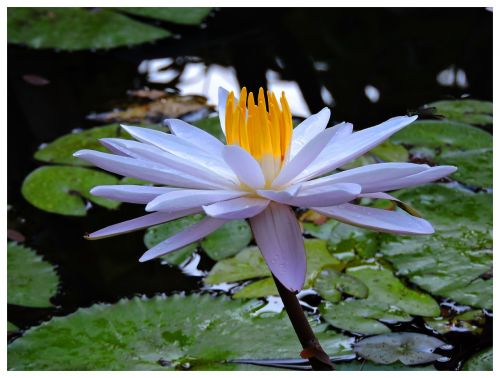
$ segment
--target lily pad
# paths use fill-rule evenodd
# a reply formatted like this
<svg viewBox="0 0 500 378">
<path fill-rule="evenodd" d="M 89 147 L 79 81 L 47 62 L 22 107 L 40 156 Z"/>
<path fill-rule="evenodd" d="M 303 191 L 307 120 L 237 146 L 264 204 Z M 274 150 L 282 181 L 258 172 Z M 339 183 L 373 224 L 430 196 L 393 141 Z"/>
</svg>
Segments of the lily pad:
<svg viewBox="0 0 500 378">
<path fill-rule="evenodd" d="M 8 321 L 7 324 L 7 332 L 9 333 L 18 331 L 19 329 L 16 325 Z"/>
<path fill-rule="evenodd" d="M 445 334 L 451 332 L 470 332 L 477 334 L 482 332 L 482 328 L 480 326 L 484 324 L 485 320 L 485 313 L 481 310 L 471 310 L 455 316 L 447 317 L 440 316 L 435 318 L 425 318 L 425 322 L 427 327 L 440 334 Z"/>
<path fill-rule="evenodd" d="M 462 370 L 467 371 L 493 371 L 493 348 L 490 347 L 474 355 L 468 360 L 465 363 Z"/>
<path fill-rule="evenodd" d="M 111 9 L 95 8 L 10 8 L 8 10 L 8 42 L 23 44 L 33 48 L 52 48 L 71 51 L 75 50 L 96 49 L 107 49 L 122 46 L 127 46 L 149 42 L 170 36 L 170 31 L 136 21 Z"/>
<path fill-rule="evenodd" d="M 395 267 L 398 273 L 408 277 L 411 281 L 430 293 L 452 299 L 462 304 L 490 309 L 492 308 L 492 280 L 487 276 L 492 267 L 492 195 L 487 193 L 474 193 L 439 185 L 427 185 L 416 188 L 400 191 L 397 196 L 420 210 L 426 218 L 432 222 L 437 232 L 433 235 L 416 237 L 397 237 L 385 235 L 381 247 L 381 252 Z"/>
<path fill-rule="evenodd" d="M 252 233 L 250 227 L 246 221 L 242 220 L 235 220 L 227 223 L 206 237 L 201 242 L 201 246 L 207 255 L 213 260 L 218 261 L 236 254 L 248 245 L 252 239 Z"/>
<path fill-rule="evenodd" d="M 125 8 L 117 8 L 123 11 L 130 14 L 146 17 L 179 24 L 192 25 L 197 25 L 201 24 L 205 17 L 211 12 L 212 8 L 206 7 L 188 7 L 190 8 L 177 7 L 173 8 L 169 7 L 162 8 L 154 7 L 129 7 Z"/>
<path fill-rule="evenodd" d="M 352 276 L 338 272 L 332 269 L 325 269 L 319 274 L 314 283 L 314 290 L 326 300 L 333 303 L 338 303 L 341 299 L 343 293 L 359 298 L 366 298 L 368 295 L 368 287 L 363 282 Z"/>
<path fill-rule="evenodd" d="M 417 121 L 399 132 L 391 138 L 392 142 L 411 147 L 410 152 L 420 159 L 424 158 L 441 165 L 455 165 L 459 168 L 451 177 L 468 185 L 483 187 L 492 187 L 492 156 L 493 140 L 491 134 L 478 128 L 463 123 L 452 121 Z"/>
<path fill-rule="evenodd" d="M 371 335 L 391 332 L 389 328 L 379 321 L 391 323 L 400 322 L 407 322 L 413 320 L 411 315 L 432 316 L 439 316 L 439 306 L 433 298 L 426 294 L 407 288 L 392 272 L 377 265 L 362 265 L 346 269 L 347 273 L 363 283 L 368 289 L 368 297 L 364 299 L 343 301 L 337 304 L 327 302 L 320 305 L 320 312 L 327 322 L 336 327 L 356 333 Z"/>
<path fill-rule="evenodd" d="M 250 247 L 242 251 L 232 258 L 219 261 L 213 268 L 204 281 L 208 284 L 216 284 L 226 282 L 232 282 L 254 278 L 267 277 L 271 274 L 258 248 L 256 247 Z M 307 268 L 305 288 L 310 287 L 319 273 L 326 267 L 341 267 L 341 262 L 334 258 L 328 250 L 325 241 L 317 239 L 306 239 L 305 243 L 307 263 Z M 275 286 L 269 279 L 264 282 L 257 281 L 246 286 L 239 291 L 236 295 L 240 298 L 252 298 L 277 294 Z"/>
<path fill-rule="evenodd" d="M 342 362 L 334 364 L 337 371 L 436 371 L 433 365 L 423 366 L 407 366 L 399 362 L 394 363 L 386 365 L 378 364 L 367 361 L 359 362 L 361 361 L 354 361 L 346 363 Z"/>
<path fill-rule="evenodd" d="M 417 333 L 401 332 L 403 333 L 393 333 L 366 338 L 358 342 L 354 347 L 355 351 L 364 358 L 380 364 L 390 364 L 399 361 L 406 365 L 413 365 L 432 362 L 442 357 L 441 355 L 434 353 L 435 350 L 447 344 L 437 338 Z"/>
<path fill-rule="evenodd" d="M 7 303 L 23 306 L 44 308 L 47 307 L 52 307 L 50 300 L 57 292 L 59 281 L 57 274 L 53 266 L 49 263 L 45 261 L 33 250 L 24 246 L 11 241 L 7 246 L 7 277 L 8 283 L 7 290 Z"/>
<path fill-rule="evenodd" d="M 480 125 L 484 126 L 493 124 L 493 103 L 488 101 L 483 101 L 468 99 L 463 100 L 439 101 L 428 104 L 424 107 L 429 108 L 436 108 L 436 114 L 443 115 L 446 119 L 462 122 L 469 124 Z"/>
<path fill-rule="evenodd" d="M 237 359 L 298 358 L 301 347 L 285 313 L 264 313 L 258 316 L 255 311 L 263 306 L 263 302 L 230 300 L 226 297 L 214 297 L 206 295 L 174 296 L 168 297 L 155 297 L 151 299 L 141 299 L 121 300 L 115 305 L 95 305 L 89 308 L 81 309 L 65 317 L 58 317 L 31 329 L 8 346 L 8 369 L 13 370 L 230 370 L 246 370 L 248 366 L 230 362 Z M 324 329 L 311 319 L 312 325 L 328 354 L 333 357 L 352 354 L 348 337 Z"/>
<path fill-rule="evenodd" d="M 303 229 L 303 233 L 320 239 L 328 240 L 333 229 L 338 223 L 338 222 L 318 213 L 312 210 L 308 210 L 299 217 L 299 222 L 300 220 Z"/>
<path fill-rule="evenodd" d="M 34 206 L 42 210 L 54 213 L 65 215 L 82 216 L 86 215 L 88 208 L 85 198 L 101 206 L 111 209 L 115 209 L 119 206 L 119 202 L 101 198 L 94 196 L 89 193 L 90 189 L 98 185 L 113 185 L 118 183 L 118 179 L 115 176 L 95 170 L 81 167 L 57 166 L 45 166 L 37 169 L 30 173 L 23 182 L 21 190 L 24 198 Z"/>
<path fill-rule="evenodd" d="M 158 225 L 148 228 L 144 236 L 144 242 L 147 247 L 151 248 L 168 238 L 202 220 L 203 215 L 199 214 L 188 216 L 182 218 Z M 173 265 L 180 265 L 195 252 L 198 246 L 197 241 L 161 257 L 165 261 Z"/>
<path fill-rule="evenodd" d="M 343 223 L 337 222 L 329 237 L 329 248 L 335 253 L 354 252 L 359 256 L 365 258 L 373 257 L 377 251 L 379 244 L 377 234 L 378 233 Z"/>
</svg>

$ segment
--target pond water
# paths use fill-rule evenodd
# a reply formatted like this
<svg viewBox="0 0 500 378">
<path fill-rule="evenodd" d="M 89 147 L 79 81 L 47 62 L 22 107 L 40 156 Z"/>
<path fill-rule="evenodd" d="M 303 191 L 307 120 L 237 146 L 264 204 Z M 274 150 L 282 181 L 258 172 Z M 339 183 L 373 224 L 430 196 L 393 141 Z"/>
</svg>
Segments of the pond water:
<svg viewBox="0 0 500 378">
<path fill-rule="evenodd" d="M 8 305 L 8 319 L 24 330 L 54 316 L 67 314 L 99 302 L 113 303 L 122 298 L 143 294 L 151 296 L 157 293 L 198 292 L 204 285 L 199 272 L 209 270 L 215 263 L 203 253 L 184 270 L 156 260 L 141 264 L 137 260 L 145 249 L 142 231 L 96 242 L 83 239 L 84 233 L 143 214 L 143 207 L 123 204 L 117 212 L 93 205 L 85 217 L 62 216 L 39 210 L 24 200 L 20 190 L 24 178 L 41 164 L 32 157 L 39 146 L 77 129 L 87 129 L 104 123 L 89 119 L 89 115 L 104 113 L 131 103 L 127 91 L 147 87 L 182 94 L 204 95 L 213 105 L 218 85 L 234 88 L 244 85 L 255 92 L 261 85 L 277 91 L 285 90 L 299 119 L 317 111 L 326 106 L 332 107 L 333 121 L 350 121 L 359 129 L 373 125 L 393 116 L 418 112 L 423 104 L 443 99 L 468 98 L 492 101 L 492 13 L 484 9 L 259 9 L 221 9 L 213 11 L 200 27 L 163 22 L 176 36 L 152 43 L 106 50 L 68 52 L 51 49 L 36 50 L 12 44 L 8 47 L 8 201 L 12 207 L 8 214 L 8 227 L 24 235 L 27 244 L 56 266 L 61 280 L 59 293 L 52 299 L 53 309 L 34 309 L 13 305 Z M 492 345 L 492 323 L 489 314 L 480 335 L 464 332 L 449 332 L 445 339 L 455 348 L 443 353 L 450 357 L 449 361 L 435 362 L 436 369 L 455 369 L 474 352 Z M 390 329 L 432 334 L 418 315 L 412 322 L 392 324 Z M 310 295 L 301 299 L 314 308 L 319 304 L 318 296 Z M 202 112 L 189 115 L 190 121 L 207 115 Z M 49 81 L 40 86 L 40 77 Z M 36 75 L 35 82 L 25 75 Z M 19 333 L 12 333 L 9 338 L 19 337 Z"/>
</svg>

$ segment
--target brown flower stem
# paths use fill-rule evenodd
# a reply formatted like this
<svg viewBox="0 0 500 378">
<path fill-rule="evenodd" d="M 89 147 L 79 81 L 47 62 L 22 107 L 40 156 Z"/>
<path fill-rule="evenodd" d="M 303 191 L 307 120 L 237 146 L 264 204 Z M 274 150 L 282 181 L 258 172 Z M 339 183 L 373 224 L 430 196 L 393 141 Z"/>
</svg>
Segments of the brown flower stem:
<svg viewBox="0 0 500 378">
<path fill-rule="evenodd" d="M 286 311 L 298 338 L 303 348 L 301 356 L 308 359 L 313 370 L 334 370 L 333 364 L 331 362 L 329 357 L 323 349 L 312 330 L 301 306 L 295 294 L 283 286 L 279 280 L 273 275 L 274 280 L 279 293 L 284 305 Z"/>
</svg>

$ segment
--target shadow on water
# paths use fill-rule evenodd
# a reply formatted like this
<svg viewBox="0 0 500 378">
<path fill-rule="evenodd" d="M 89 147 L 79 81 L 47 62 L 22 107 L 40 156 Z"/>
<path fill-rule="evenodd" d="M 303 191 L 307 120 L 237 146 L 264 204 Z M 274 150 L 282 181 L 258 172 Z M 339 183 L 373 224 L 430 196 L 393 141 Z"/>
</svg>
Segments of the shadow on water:
<svg viewBox="0 0 500 378">
<path fill-rule="evenodd" d="M 25 329 L 55 314 L 69 313 L 96 302 L 113 302 L 125 296 L 197 290 L 202 286 L 200 277 L 188 277 L 177 268 L 162 265 L 158 260 L 142 264 L 136 261 L 145 249 L 140 232 L 105 240 L 90 242 L 81 237 L 87 232 L 141 214 L 141 206 L 123 205 L 118 212 L 93 207 L 86 217 L 65 217 L 40 211 L 28 204 L 20 194 L 21 183 L 25 176 L 39 165 L 32 157 L 39 145 L 78 128 L 86 128 L 97 124 L 86 119 L 89 113 L 107 111 L 127 100 L 126 90 L 145 87 L 178 90 L 179 77 L 167 84 L 148 82 L 145 74 L 139 74 L 137 68 L 142 61 L 149 59 L 172 58 L 172 67 L 181 73 L 193 62 L 232 68 L 237 82 L 253 90 L 266 85 L 270 71 L 299 88 L 308 109 L 314 113 L 326 105 L 332 107 L 334 121 L 349 120 L 362 129 L 393 116 L 403 114 L 431 101 L 468 95 L 477 99 L 492 100 L 492 14 L 482 9 L 300 9 L 235 9 L 227 8 L 213 12 L 202 29 L 162 23 L 180 36 L 141 46 L 104 51 L 62 52 L 50 50 L 33 50 L 11 44 L 8 48 L 8 202 L 14 209 L 8 213 L 9 226 L 26 236 L 26 242 L 57 267 L 63 290 L 52 300 L 57 307 L 53 310 L 26 311 L 20 306 L 8 306 L 8 317 Z M 483 344 L 491 344 L 491 321 L 490 317 L 482 337 L 451 334 L 447 336 L 457 346 L 449 363 L 438 363 L 438 368 L 455 369 L 461 360 Z M 464 72 L 460 81 L 438 82 L 437 76 L 444 71 L 452 72 Z M 22 79 L 25 74 L 36 74 L 50 81 L 49 85 L 35 86 Z M 418 320 L 403 329 L 422 328 Z M 209 269 L 211 262 L 202 261 L 203 268 Z"/>
</svg>

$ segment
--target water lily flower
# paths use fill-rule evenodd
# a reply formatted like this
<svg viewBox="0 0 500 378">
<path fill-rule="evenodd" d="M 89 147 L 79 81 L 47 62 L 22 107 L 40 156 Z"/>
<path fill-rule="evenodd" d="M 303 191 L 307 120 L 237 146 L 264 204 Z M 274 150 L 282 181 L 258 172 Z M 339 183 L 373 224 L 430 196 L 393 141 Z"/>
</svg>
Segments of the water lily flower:
<svg viewBox="0 0 500 378">
<path fill-rule="evenodd" d="M 166 222 L 192 214 L 205 212 L 206 216 L 198 223 L 167 239 L 150 249 L 140 258 L 141 262 L 164 255 L 196 241 L 211 233 L 230 220 L 248 218 L 256 241 L 272 273 L 288 290 L 297 291 L 303 287 L 306 273 L 306 259 L 302 233 L 292 207 L 308 208 L 342 222 L 383 232 L 407 235 L 431 234 L 434 228 L 428 221 L 400 210 L 394 211 L 363 206 L 352 202 L 359 198 L 387 198 L 398 201 L 384 192 L 434 181 L 455 171 L 456 167 L 396 162 L 371 164 L 339 172 L 333 171 L 362 155 L 414 121 L 417 117 L 401 116 L 392 118 L 376 126 L 353 133 L 353 124 L 343 122 L 327 129 L 330 111 L 327 107 L 306 119 L 294 129 L 292 125 L 292 116 L 284 92 L 279 101 L 273 93 L 267 92 L 267 107 L 264 90 L 259 91 L 257 100 L 243 88 L 238 98 L 221 88 L 219 92 L 219 114 L 221 126 L 226 138 L 226 145 L 207 132 L 176 119 L 168 120 L 169 133 L 141 127 L 122 126 L 136 141 L 107 137 L 100 141 L 111 153 L 88 150 L 77 151 L 74 155 L 101 168 L 119 175 L 150 181 L 157 186 L 135 185 L 106 185 L 93 188 L 91 194 L 115 200 L 145 205 L 146 215 L 110 226 L 90 234 L 87 238 L 94 239 L 120 234 Z"/>
</svg>

